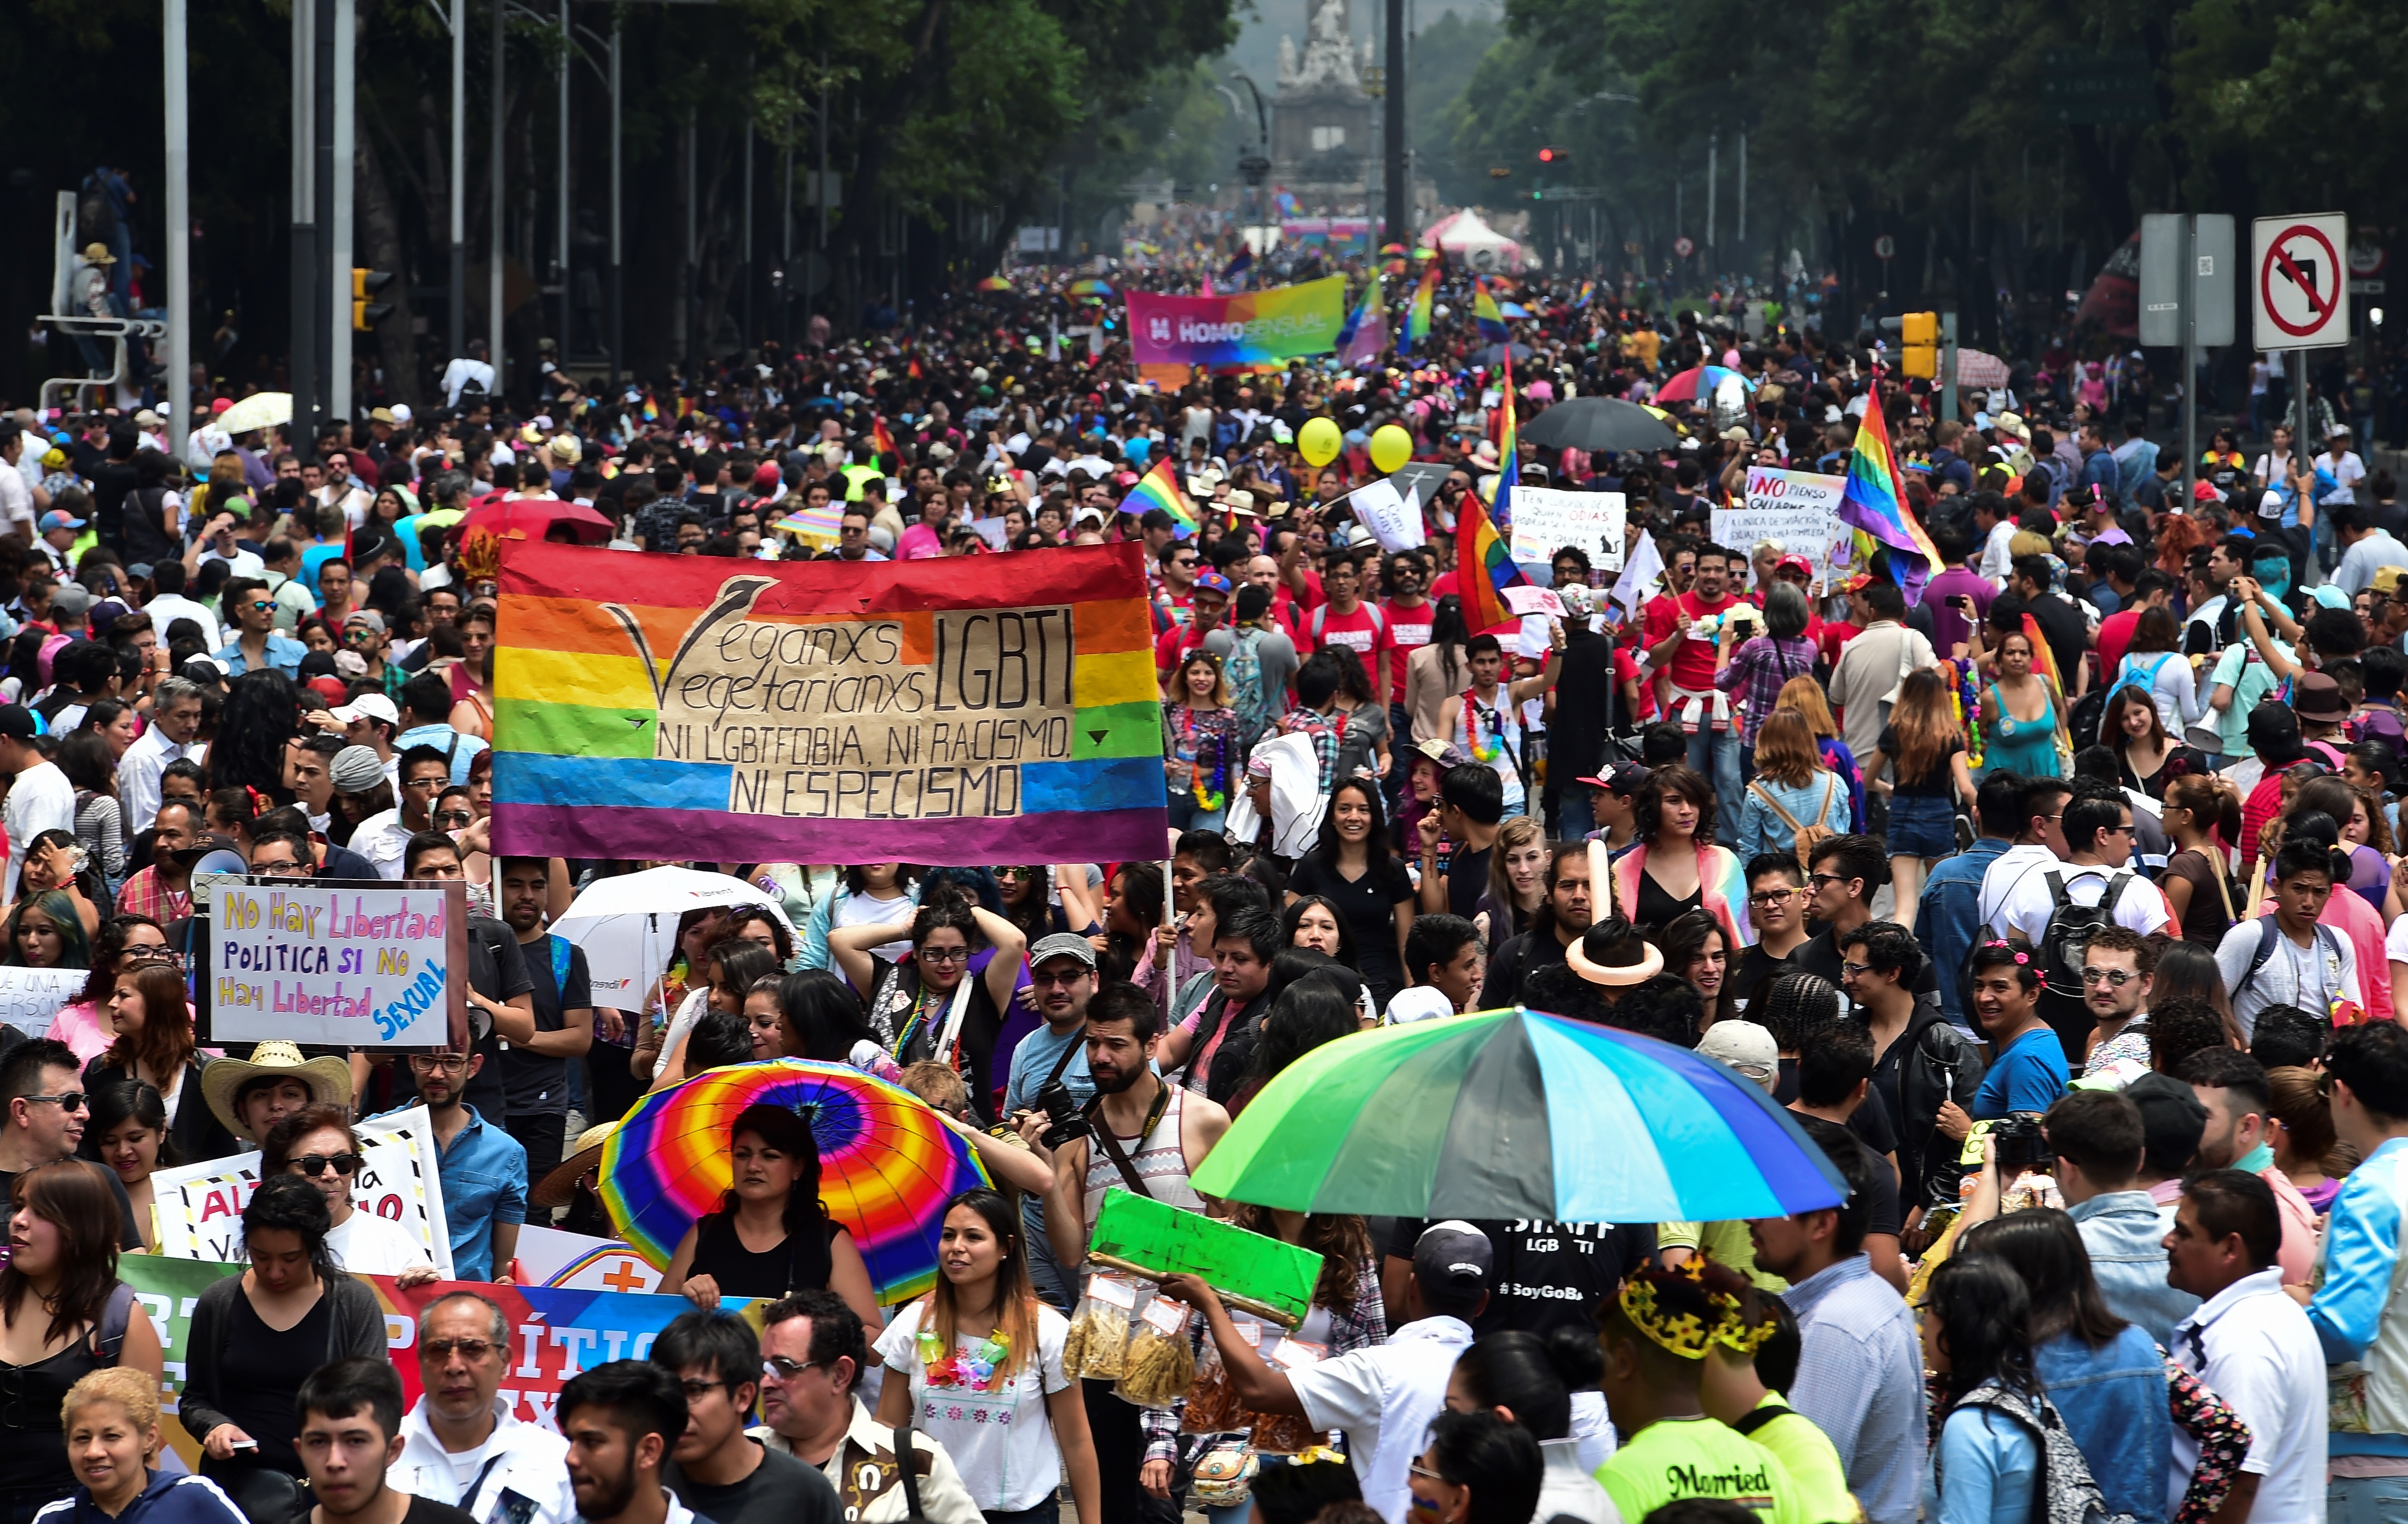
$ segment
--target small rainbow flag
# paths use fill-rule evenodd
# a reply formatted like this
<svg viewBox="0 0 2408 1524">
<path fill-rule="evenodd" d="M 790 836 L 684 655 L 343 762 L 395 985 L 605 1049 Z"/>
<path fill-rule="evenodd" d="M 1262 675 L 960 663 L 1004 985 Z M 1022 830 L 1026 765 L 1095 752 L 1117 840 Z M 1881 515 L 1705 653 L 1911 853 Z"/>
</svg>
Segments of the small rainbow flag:
<svg viewBox="0 0 2408 1524">
<path fill-rule="evenodd" d="M 1584 282 L 1578 296 L 1573 306 L 1575 309 L 1584 309 L 1590 305 L 1595 290 L 1595 280 L 1588 280 Z"/>
<path fill-rule="evenodd" d="M 659 417 L 659 410 L 656 402 L 651 395 L 647 395 L 643 402 L 642 416 L 646 422 L 656 422 Z"/>
<path fill-rule="evenodd" d="M 1140 481 L 1119 506 L 1119 512 L 1141 515 L 1150 509 L 1158 508 L 1170 515 L 1175 524 L 1175 538 L 1181 539 L 1192 538 L 1199 526 L 1179 483 L 1172 458 L 1166 453 Z"/>
<path fill-rule="evenodd" d="M 894 439 L 882 415 L 876 415 L 873 420 L 872 436 L 873 450 L 882 457 L 882 463 L 890 468 L 900 468 L 900 456 Z"/>
<path fill-rule="evenodd" d="M 1891 552 L 1889 558 L 1896 582 L 1911 605 L 1942 560 L 1935 545 L 1907 505 L 1876 391 L 1867 408 L 1856 436 L 1838 516 L 1841 521 L 1862 530 Z"/>
<path fill-rule="evenodd" d="M 1376 356 L 1386 342 L 1383 278 L 1375 269 L 1371 275 L 1360 303 L 1348 316 L 1339 334 L 1336 346 L 1340 365 L 1364 365 Z"/>
<path fill-rule="evenodd" d="M 1475 278 L 1474 317 L 1480 334 L 1485 338 L 1501 342 L 1510 338 L 1510 331 L 1496 297 L 1484 278 Z"/>
<path fill-rule="evenodd" d="M 1517 625 L 1519 620 L 1502 597 L 1504 588 L 1524 584 L 1527 580 L 1511 557 L 1509 544 L 1499 535 L 1475 493 L 1467 493 L 1459 503 L 1456 534 L 1457 582 L 1467 627 L 1475 633 Z M 1501 507 L 1506 490 L 1500 482 L 1498 494 Z"/>
<path fill-rule="evenodd" d="M 1403 340 L 1399 347 L 1400 352 L 1410 353 L 1415 346 L 1426 340 L 1431 331 L 1436 293 L 1441 273 L 1440 266 L 1433 262 L 1425 270 L 1409 305 Z"/>
<path fill-rule="evenodd" d="M 620 553 L 530 539 L 501 547 L 499 641 L 494 659 L 494 848 L 514 855 L 817 862 L 896 859 L 943 866 L 1032 861 L 1151 859 L 1165 841 L 1167 800 L 1152 625 L 1138 542 L 1061 549 L 1045 555 L 844 564 L 829 561 L 771 563 Z"/>
</svg>

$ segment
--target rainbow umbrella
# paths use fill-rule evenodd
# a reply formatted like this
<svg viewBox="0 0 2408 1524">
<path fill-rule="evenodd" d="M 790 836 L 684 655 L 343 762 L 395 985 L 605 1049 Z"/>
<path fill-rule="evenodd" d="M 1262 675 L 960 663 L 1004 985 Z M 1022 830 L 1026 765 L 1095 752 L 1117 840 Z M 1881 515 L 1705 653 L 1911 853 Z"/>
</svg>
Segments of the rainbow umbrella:
<svg viewBox="0 0 2408 1524">
<path fill-rule="evenodd" d="M 1292 1064 L 1259 1092 L 1193 1176 L 1202 1194 L 1297 1212 L 1610 1223 L 1778 1216 L 1840 1204 L 1845 1181 L 1782 1106 L 1734 1071 L 1688 1050 L 1631 1032 L 1515 1008 L 1366 1031 L 1326 1043 Z"/>
<path fill-rule="evenodd" d="M 1727 377 L 1737 377 L 1747 390 L 1754 390 L 1756 383 L 1737 371 L 1721 366 L 1706 365 L 1684 370 L 1666 381 L 1656 393 L 1658 401 L 1696 401 L 1702 397 L 1710 397 Z"/>
<path fill-rule="evenodd" d="M 989 1183 L 968 1143 L 942 1124 L 935 1111 L 902 1088 L 846 1066 L 788 1058 L 710 1070 L 672 1088 L 645 1096 L 605 1145 L 600 1171 L 601 1197 L 625 1240 L 653 1266 L 666 1269 L 684 1234 L 704 1215 L 718 1209 L 732 1182 L 728 1128 L 747 1106 L 765 1103 L 794 1109 L 809 1121 L 821 1151 L 821 1198 L 833 1220 L 850 1229 L 882 1304 L 898 1303 L 931 1289 L 936 1276 L 939 1229 L 943 1204 L 956 1193 Z"/>
<path fill-rule="evenodd" d="M 1009 280 L 999 276 L 991 276 L 979 280 L 973 289 L 984 293 L 1008 293 L 1014 289 Z"/>
<path fill-rule="evenodd" d="M 1111 287 L 1101 280 L 1089 279 L 1073 282 L 1068 289 L 1070 295 L 1108 297 L 1113 295 Z"/>
</svg>

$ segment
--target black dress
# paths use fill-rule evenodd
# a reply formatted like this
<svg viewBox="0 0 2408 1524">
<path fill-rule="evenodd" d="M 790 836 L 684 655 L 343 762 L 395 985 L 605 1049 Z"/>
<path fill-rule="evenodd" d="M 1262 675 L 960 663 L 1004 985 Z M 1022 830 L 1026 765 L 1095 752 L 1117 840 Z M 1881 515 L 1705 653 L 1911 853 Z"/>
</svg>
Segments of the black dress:
<svg viewBox="0 0 2408 1524">
<path fill-rule="evenodd" d="M 711 1275 L 724 1298 L 778 1298 L 796 1290 L 827 1288 L 832 1272 L 831 1244 L 839 1226 L 824 1220 L 820 1236 L 792 1234 L 772 1248 L 757 1253 L 745 1248 L 727 1212 L 708 1215 L 697 1224 L 695 1258 L 687 1276 Z"/>
</svg>

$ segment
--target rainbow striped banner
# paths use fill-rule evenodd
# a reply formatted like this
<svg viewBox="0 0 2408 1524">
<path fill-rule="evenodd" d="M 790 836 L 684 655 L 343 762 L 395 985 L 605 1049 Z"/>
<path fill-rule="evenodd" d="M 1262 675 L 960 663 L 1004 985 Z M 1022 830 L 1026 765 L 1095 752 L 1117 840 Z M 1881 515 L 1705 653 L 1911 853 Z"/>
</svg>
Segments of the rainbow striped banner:
<svg viewBox="0 0 2408 1524">
<path fill-rule="evenodd" d="M 1341 275 L 1245 294 L 1212 296 L 1178 296 L 1132 290 L 1125 296 L 1134 359 L 1143 367 L 1280 365 L 1289 359 L 1334 352 L 1346 317 L 1347 281 Z"/>
<path fill-rule="evenodd" d="M 514 855 L 805 862 L 896 859 L 932 865 L 1156 857 L 1165 842 L 1167 798 L 1151 625 L 1138 543 L 1079 547 L 1033 555 L 874 563 L 762 563 L 614 552 L 531 540 L 504 542 L 495 671 L 494 850 Z"/>
</svg>

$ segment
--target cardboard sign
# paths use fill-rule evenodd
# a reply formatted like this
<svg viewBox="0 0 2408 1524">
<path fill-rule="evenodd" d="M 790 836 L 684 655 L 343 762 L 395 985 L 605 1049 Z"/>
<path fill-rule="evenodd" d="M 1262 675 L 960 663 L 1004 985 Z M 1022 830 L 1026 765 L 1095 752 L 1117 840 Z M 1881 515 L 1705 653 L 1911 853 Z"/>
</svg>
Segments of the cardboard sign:
<svg viewBox="0 0 2408 1524">
<path fill-rule="evenodd" d="M 1618 570 L 1623 567 L 1627 501 L 1624 494 L 1579 492 L 1515 485 L 1511 492 L 1511 555 L 1514 561 L 1545 566 L 1559 548 L 1575 547 L 1588 554 L 1593 569 Z"/>
<path fill-rule="evenodd" d="M 1393 553 L 1416 549 L 1426 541 L 1418 499 L 1409 492 L 1400 494 L 1394 478 L 1382 478 L 1354 492 L 1351 500 L 1356 519 L 1368 528 L 1383 550 Z"/>
<path fill-rule="evenodd" d="M 466 1037 L 466 885 L 460 882 L 381 887 L 268 879 L 218 883 L 210 899 L 208 984 L 213 1036 L 227 1042 L 278 1040 L 350 1048 L 435 1048 Z"/>
<path fill-rule="evenodd" d="M 1785 554 L 1802 555 L 1813 563 L 1817 577 L 1829 576 L 1828 553 L 1838 530 L 1837 511 L 1844 493 L 1845 478 L 1755 467 L 1747 472 L 1744 508 L 1712 510 L 1711 528 L 1716 543 L 1749 555 L 1756 544 L 1769 539 L 1780 542 Z"/>
<path fill-rule="evenodd" d="M 1091 1235 L 1090 1255 L 1103 1265 L 1129 1269 L 1155 1280 L 1175 1272 L 1197 1273 L 1231 1303 L 1295 1326 L 1308 1314 L 1323 1258 L 1311 1251 L 1113 1187 L 1105 1194 Z"/>
<path fill-rule="evenodd" d="M 1536 587 L 1524 584 L 1504 589 L 1501 596 L 1515 614 L 1526 616 L 1541 614 L 1560 618 L 1567 617 L 1566 611 L 1557 593 L 1552 589 Z"/>
<path fill-rule="evenodd" d="M 426 1107 L 422 1105 L 361 1120 L 354 1125 L 364 1162 L 351 1186 L 354 1207 L 401 1224 L 428 1253 L 437 1269 L 448 1278 L 453 1272 L 433 1126 Z M 241 1257 L 241 1213 L 257 1185 L 261 1155 L 256 1151 L 153 1173 L 152 1240 L 155 1256 L 189 1260 L 231 1260 Z M 196 1094 L 186 1103 L 202 1104 Z"/>
<path fill-rule="evenodd" d="M 34 1036 L 47 1032 L 59 1008 L 74 1001 L 91 976 L 90 970 L 79 969 L 39 969 L 25 967 L 0 967 L 0 1021 Z"/>
</svg>

